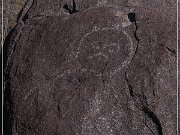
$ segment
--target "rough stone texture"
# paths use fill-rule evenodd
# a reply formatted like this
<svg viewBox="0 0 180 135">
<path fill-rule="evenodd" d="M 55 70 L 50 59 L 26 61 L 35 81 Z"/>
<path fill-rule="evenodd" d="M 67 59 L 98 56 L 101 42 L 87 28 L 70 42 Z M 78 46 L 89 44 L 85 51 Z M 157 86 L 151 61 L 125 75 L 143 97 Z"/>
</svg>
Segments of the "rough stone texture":
<svg viewBox="0 0 180 135">
<path fill-rule="evenodd" d="M 4 0 L 3 2 L 4 22 L 4 36 L 6 36 L 9 32 L 17 23 L 17 18 L 18 14 L 23 6 L 26 0 Z"/>
<path fill-rule="evenodd" d="M 18 23 L 7 37 L 5 42 L 4 63 L 5 82 L 4 103 L 4 130 L 6 135 L 115 135 L 176 135 L 176 42 L 176 1 L 157 1 L 153 0 L 149 1 L 141 0 L 130 1 L 124 0 L 120 1 L 116 0 L 78 0 L 74 1 L 58 0 L 29 0 L 22 10 L 18 19 Z"/>
</svg>

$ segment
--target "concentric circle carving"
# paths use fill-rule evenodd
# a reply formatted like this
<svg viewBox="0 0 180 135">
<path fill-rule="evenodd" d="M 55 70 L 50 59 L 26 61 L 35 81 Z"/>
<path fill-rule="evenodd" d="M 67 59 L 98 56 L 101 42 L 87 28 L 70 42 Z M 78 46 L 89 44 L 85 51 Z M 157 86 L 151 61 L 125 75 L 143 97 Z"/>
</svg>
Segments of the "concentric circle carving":
<svg viewBox="0 0 180 135">
<path fill-rule="evenodd" d="M 117 28 L 108 28 L 98 29 L 96 28 L 91 32 L 85 35 L 81 40 L 78 47 L 78 59 L 83 68 L 87 68 L 87 69 L 97 73 L 110 72 L 112 73 L 119 70 L 126 65 L 131 58 L 134 48 L 133 50 L 133 45 L 130 38 L 127 33 Z"/>
</svg>

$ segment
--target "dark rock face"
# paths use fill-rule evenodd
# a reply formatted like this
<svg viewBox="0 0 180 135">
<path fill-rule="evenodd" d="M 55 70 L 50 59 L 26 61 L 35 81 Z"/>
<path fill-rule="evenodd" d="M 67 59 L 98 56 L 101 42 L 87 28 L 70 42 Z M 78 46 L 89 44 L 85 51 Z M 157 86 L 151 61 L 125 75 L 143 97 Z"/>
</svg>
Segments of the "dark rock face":
<svg viewBox="0 0 180 135">
<path fill-rule="evenodd" d="M 11 135 L 172 135 L 176 134 L 176 18 L 174 14 L 175 3 L 168 3 L 162 0 L 161 3 L 154 1 L 149 2 L 141 0 L 132 2 L 124 0 L 120 1 L 112 0 L 101 1 L 93 0 L 73 0 L 75 1 L 55 0 L 50 1 L 44 0 L 29 1 L 22 11 L 18 21 L 19 22 L 6 39 L 4 53 L 4 81 L 5 85 L 4 98 L 4 134 Z"/>
</svg>

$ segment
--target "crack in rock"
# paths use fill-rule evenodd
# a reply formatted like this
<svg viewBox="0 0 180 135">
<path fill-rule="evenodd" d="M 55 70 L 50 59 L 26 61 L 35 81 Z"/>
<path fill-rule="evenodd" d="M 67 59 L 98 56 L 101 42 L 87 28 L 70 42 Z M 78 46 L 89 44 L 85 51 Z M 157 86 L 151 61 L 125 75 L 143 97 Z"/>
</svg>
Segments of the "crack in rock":
<svg viewBox="0 0 180 135">
<path fill-rule="evenodd" d="M 125 74 L 125 79 L 127 83 L 130 95 L 132 96 L 135 103 L 135 105 L 138 109 L 142 111 L 146 114 L 148 115 L 148 116 L 153 122 L 156 126 L 157 132 L 158 130 L 158 135 L 163 135 L 163 133 L 160 121 L 159 120 L 155 114 L 149 109 L 147 104 L 145 105 L 136 93 L 134 93 L 132 86 L 127 78 L 126 72 Z M 138 106 L 138 104 L 136 105 L 137 100 L 140 101 L 141 105 L 142 106 Z"/>
<path fill-rule="evenodd" d="M 156 126 L 156 127 L 158 134 L 159 135 L 163 135 L 162 127 L 160 122 L 156 115 L 148 108 L 148 105 L 146 101 L 144 101 L 142 100 L 140 95 L 135 93 L 133 90 L 133 88 L 127 76 L 128 67 L 127 70 L 125 72 L 125 78 L 128 88 L 129 92 L 135 103 L 135 105 L 139 110 L 144 112 L 152 121 Z M 136 21 L 135 13 L 130 13 L 129 12 L 128 17 L 130 21 L 130 22 L 134 22 L 135 24 L 136 30 L 135 28 L 134 36 L 137 42 L 137 45 L 135 53 L 132 59 L 130 64 L 131 64 L 135 57 L 138 51 L 138 48 L 140 40 L 137 35 L 137 31 L 138 29 Z M 142 97 L 146 99 L 146 96 L 145 95 Z M 139 102 L 141 104 L 138 104 L 138 100 Z M 138 106 L 139 105 L 141 106 Z"/>
<path fill-rule="evenodd" d="M 165 47 L 166 49 L 176 57 L 177 57 L 175 49 L 172 49 L 168 47 L 163 44 L 159 44 L 159 46 Z"/>
</svg>

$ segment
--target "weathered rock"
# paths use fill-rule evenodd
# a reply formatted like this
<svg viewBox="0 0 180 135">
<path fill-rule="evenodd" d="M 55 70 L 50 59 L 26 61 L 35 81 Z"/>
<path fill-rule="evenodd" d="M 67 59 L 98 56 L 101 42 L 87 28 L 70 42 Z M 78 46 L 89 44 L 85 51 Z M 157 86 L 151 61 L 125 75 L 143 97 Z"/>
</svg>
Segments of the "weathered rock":
<svg viewBox="0 0 180 135">
<path fill-rule="evenodd" d="M 176 30 L 176 19 L 173 15 L 176 4 L 172 3 L 170 8 L 166 2 L 159 3 L 155 1 L 147 2 L 142 0 L 134 2 L 124 0 L 120 2 L 107 0 L 108 1 L 83 1 L 79 0 L 75 1 L 40 1 L 34 0 L 29 2 L 22 12 L 17 25 L 12 31 L 5 41 L 5 67 L 5 90 L 4 95 L 5 134 L 10 135 L 34 135 L 38 134 L 47 135 L 110 135 L 170 135 L 176 134 Z"/>
</svg>

